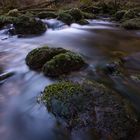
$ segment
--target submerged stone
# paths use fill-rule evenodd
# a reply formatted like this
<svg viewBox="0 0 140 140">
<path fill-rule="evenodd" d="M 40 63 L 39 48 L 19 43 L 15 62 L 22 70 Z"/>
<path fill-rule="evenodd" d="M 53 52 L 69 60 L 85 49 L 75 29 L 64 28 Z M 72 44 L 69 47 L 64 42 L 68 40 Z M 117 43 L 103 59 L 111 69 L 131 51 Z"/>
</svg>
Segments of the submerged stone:
<svg viewBox="0 0 140 140">
<path fill-rule="evenodd" d="M 87 80 L 82 83 L 68 82 L 70 81 L 59 82 L 46 87 L 43 93 L 42 98 L 43 101 L 46 105 L 49 111 L 49 112 L 53 113 L 55 117 L 59 120 L 60 119 L 64 121 L 69 129 L 74 130 L 84 129 L 85 127 L 85 130 L 89 129 L 96 129 L 96 130 L 101 137 L 102 138 L 106 139 L 121 140 L 121 139 L 126 140 L 132 136 L 134 134 L 138 124 L 138 120 L 134 110 L 133 111 L 132 106 L 113 91 L 110 90 L 101 84 L 97 83 L 93 81 L 87 81 Z"/>
<path fill-rule="evenodd" d="M 51 59 L 56 55 L 60 54 L 61 53 L 65 53 L 67 50 L 60 48 L 49 48 L 46 46 L 47 47 L 43 47 L 32 50 L 26 57 L 26 64 L 32 69 L 41 69 L 45 63 Z"/>
<path fill-rule="evenodd" d="M 71 52 L 65 52 L 67 53 L 62 53 L 55 56 L 43 66 L 43 71 L 45 75 L 50 76 L 57 76 L 68 73 L 73 71 L 78 70 L 84 66 L 85 64 L 85 63 L 81 56 L 75 53 Z"/>
</svg>

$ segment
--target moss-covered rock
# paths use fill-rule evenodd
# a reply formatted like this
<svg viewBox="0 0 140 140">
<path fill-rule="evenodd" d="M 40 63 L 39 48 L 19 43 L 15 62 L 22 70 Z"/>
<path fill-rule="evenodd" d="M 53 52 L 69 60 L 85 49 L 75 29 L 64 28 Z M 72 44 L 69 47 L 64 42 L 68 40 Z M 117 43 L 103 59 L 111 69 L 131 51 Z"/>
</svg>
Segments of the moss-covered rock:
<svg viewBox="0 0 140 140">
<path fill-rule="evenodd" d="M 46 27 L 44 23 L 40 20 L 34 19 L 36 18 L 29 17 L 25 15 L 24 15 L 17 17 L 16 20 L 13 25 L 14 25 L 15 30 L 16 34 L 23 35 L 39 35 L 45 32 L 47 28 Z"/>
<path fill-rule="evenodd" d="M 119 20 L 123 19 L 124 14 L 125 16 L 126 10 L 119 10 L 121 11 L 117 11 L 115 15 L 115 19 L 118 21 L 121 21 Z"/>
<path fill-rule="evenodd" d="M 86 25 L 90 23 L 86 20 L 84 19 L 83 19 L 80 20 L 76 22 L 81 25 Z"/>
<path fill-rule="evenodd" d="M 43 70 L 44 74 L 48 76 L 58 76 L 63 74 L 68 73 L 72 71 L 78 70 L 83 67 L 85 63 L 81 56 L 75 53 L 71 52 L 65 52 L 67 53 L 62 53 L 58 55 L 57 55 L 54 57 L 44 65 Z"/>
<path fill-rule="evenodd" d="M 14 10 L 10 10 L 7 14 L 7 16 L 18 17 L 20 14 L 18 10 L 19 9 L 12 9 Z"/>
<path fill-rule="evenodd" d="M 26 59 L 26 64 L 32 69 L 41 69 L 45 63 L 51 59 L 56 55 L 60 54 L 61 53 L 65 53 L 67 50 L 60 48 L 49 48 L 46 46 L 47 47 L 43 47 L 32 50 L 27 56 Z"/>
<path fill-rule="evenodd" d="M 83 20 L 83 15 L 81 10 L 77 8 L 74 8 L 69 11 L 68 12 L 73 18 L 75 22 L 80 21 L 82 18 Z"/>
<path fill-rule="evenodd" d="M 48 108 L 49 111 L 55 115 L 57 119 L 62 119 L 69 126 L 67 127 L 75 130 L 76 129 L 96 129 L 96 131 L 100 134 L 101 138 L 108 139 L 118 140 L 123 139 L 127 139 L 131 137 L 131 134 L 135 134 L 134 133 L 137 127 L 138 120 L 134 110 L 132 109 L 130 105 L 114 92 L 110 90 L 101 84 L 97 83 L 93 81 L 87 81 L 87 80 L 82 83 L 81 84 L 72 82 L 60 82 L 46 87 L 43 93 L 42 98 L 43 102 L 45 103 Z"/>
<path fill-rule="evenodd" d="M 130 77 L 133 81 L 138 82 L 140 82 L 140 74 L 133 74 L 135 75 L 131 75 Z"/>
<path fill-rule="evenodd" d="M 15 18 L 10 16 L 6 16 L 2 15 L 1 17 L 0 15 L 0 28 L 4 27 L 5 25 L 10 24 L 14 22 Z"/>
<path fill-rule="evenodd" d="M 83 7 L 82 10 L 83 11 L 88 13 L 92 13 L 97 14 L 101 11 L 101 7 L 95 6 L 85 6 L 87 7 Z"/>
<path fill-rule="evenodd" d="M 135 19 L 126 20 L 126 21 L 122 23 L 122 27 L 126 28 L 124 29 L 134 30 L 132 29 L 140 30 L 140 18 L 133 18 Z"/>
<path fill-rule="evenodd" d="M 53 12 L 47 12 L 43 11 L 45 12 L 41 12 L 37 15 L 40 19 L 51 18 L 56 18 L 57 16 L 57 14 Z"/>
<path fill-rule="evenodd" d="M 126 11 L 123 17 L 123 20 L 131 19 L 136 18 L 136 14 L 135 11 L 130 9 L 131 10 Z"/>
<path fill-rule="evenodd" d="M 92 13 L 82 12 L 84 18 L 87 19 L 95 19 L 96 18 L 95 14 Z"/>
<path fill-rule="evenodd" d="M 62 13 L 59 13 L 58 18 L 58 20 L 60 20 L 65 23 L 69 25 L 72 23 L 73 23 L 74 19 L 73 18 L 70 14 L 64 12 L 60 12 Z"/>
</svg>

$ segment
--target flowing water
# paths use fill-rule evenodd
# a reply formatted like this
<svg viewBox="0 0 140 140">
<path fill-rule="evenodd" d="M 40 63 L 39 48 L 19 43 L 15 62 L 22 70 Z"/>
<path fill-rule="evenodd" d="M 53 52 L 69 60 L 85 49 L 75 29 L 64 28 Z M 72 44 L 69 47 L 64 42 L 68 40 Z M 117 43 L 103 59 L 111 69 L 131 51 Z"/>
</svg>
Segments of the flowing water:
<svg viewBox="0 0 140 140">
<path fill-rule="evenodd" d="M 44 20 L 44 22 L 48 24 L 50 28 L 42 35 L 37 37 L 23 38 L 17 38 L 17 36 L 9 36 L 6 34 L 7 30 L 5 29 L 0 31 L 0 73 L 12 72 L 16 73 L 13 76 L 0 83 L 0 140 L 56 140 L 60 139 L 66 140 L 68 139 L 65 130 L 60 128 L 52 114 L 48 113 L 46 109 L 43 104 L 38 104 L 37 99 L 44 87 L 48 85 L 57 81 L 56 79 L 52 79 L 43 76 L 43 74 L 32 71 L 26 66 L 25 62 L 25 58 L 29 51 L 37 47 L 40 47 L 46 45 L 50 47 L 60 47 L 68 49 L 81 54 L 89 65 L 89 68 L 86 69 L 79 72 L 72 73 L 70 77 L 76 80 L 85 77 L 91 78 L 100 81 L 106 81 L 107 85 L 116 90 L 118 94 L 120 94 L 132 102 L 136 109 L 140 112 L 140 83 L 132 81 L 128 78 L 114 78 L 107 76 L 101 76 L 96 72 L 96 68 L 105 64 L 110 61 L 112 53 L 117 51 L 125 52 L 129 57 L 131 63 L 127 66 L 134 68 L 134 72 L 139 74 L 140 66 L 140 31 L 127 31 L 120 28 L 115 24 L 107 21 L 99 20 L 91 20 L 89 25 L 83 26 L 73 24 L 69 27 L 58 21 L 54 20 Z M 83 138 L 77 137 L 79 138 L 74 138 L 74 140 L 80 140 Z"/>
</svg>

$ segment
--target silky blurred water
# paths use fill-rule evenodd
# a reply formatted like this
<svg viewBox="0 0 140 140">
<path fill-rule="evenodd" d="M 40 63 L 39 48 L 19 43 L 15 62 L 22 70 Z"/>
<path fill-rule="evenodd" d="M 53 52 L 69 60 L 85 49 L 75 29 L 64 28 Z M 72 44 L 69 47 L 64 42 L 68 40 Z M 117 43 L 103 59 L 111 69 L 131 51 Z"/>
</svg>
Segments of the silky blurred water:
<svg viewBox="0 0 140 140">
<path fill-rule="evenodd" d="M 81 54 L 89 65 L 89 69 L 78 72 L 72 73 L 71 76 L 73 78 L 78 79 L 82 77 L 89 77 L 95 79 L 99 76 L 95 74 L 95 70 L 98 65 L 102 65 L 108 62 L 111 58 L 110 53 L 117 51 L 122 51 L 126 53 L 133 58 L 130 66 L 137 67 L 136 71 L 139 72 L 140 68 L 137 66 L 140 66 L 140 31 L 127 31 L 116 26 L 116 24 L 107 21 L 97 20 L 89 20 L 90 24 L 89 25 L 81 26 L 77 24 L 73 24 L 69 27 L 65 25 L 59 21 L 53 20 L 44 20 L 45 23 L 49 25 L 50 28 L 42 35 L 37 37 L 19 38 L 16 36 L 9 36 L 6 34 L 7 30 L 0 30 L 0 65 L 2 72 L 15 72 L 15 75 L 6 80 L 0 84 L 0 140 L 68 140 L 69 136 L 66 131 L 57 124 L 55 119 L 53 115 L 48 112 L 44 105 L 37 102 L 37 98 L 41 93 L 43 91 L 44 87 L 57 81 L 57 79 L 51 79 L 45 76 L 41 73 L 36 72 L 29 70 L 25 63 L 25 58 L 29 51 L 37 47 L 40 47 L 46 45 L 50 47 L 60 47 L 68 49 Z M 132 103 L 139 112 L 140 110 L 140 85 L 128 80 L 128 79 L 115 78 L 111 79 L 110 77 L 111 88 L 118 91 L 118 94 L 120 94 L 132 102 Z M 71 139 L 77 140 L 88 139 L 89 136 L 82 136 L 77 136 Z"/>
</svg>

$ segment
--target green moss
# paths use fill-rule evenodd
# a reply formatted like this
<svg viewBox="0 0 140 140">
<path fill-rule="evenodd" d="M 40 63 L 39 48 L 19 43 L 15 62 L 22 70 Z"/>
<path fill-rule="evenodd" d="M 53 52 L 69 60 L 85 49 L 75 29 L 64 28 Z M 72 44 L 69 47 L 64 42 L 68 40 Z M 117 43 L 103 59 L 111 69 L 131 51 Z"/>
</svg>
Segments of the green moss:
<svg viewBox="0 0 140 140">
<path fill-rule="evenodd" d="M 57 16 L 57 14 L 53 12 L 47 12 L 43 11 L 45 12 L 40 12 L 38 15 L 38 16 L 40 19 L 51 18 L 56 18 Z"/>
<path fill-rule="evenodd" d="M 16 34 L 25 35 L 39 35 L 45 32 L 46 31 L 46 27 L 44 23 L 40 20 L 38 20 L 32 17 L 29 17 L 25 15 L 20 15 L 22 16 L 17 17 L 15 23 L 14 21 L 14 26 Z"/>
<path fill-rule="evenodd" d="M 52 101 L 54 101 L 56 104 L 57 106 L 57 102 L 59 104 L 59 108 L 61 108 L 61 110 L 57 108 L 56 110 L 56 107 L 54 112 L 56 115 L 60 115 L 67 118 L 68 117 L 70 117 L 71 113 L 69 109 L 68 110 L 69 106 L 69 100 L 73 98 L 73 99 L 80 94 L 83 94 L 84 92 L 84 90 L 80 84 L 71 82 L 60 82 L 49 86 L 45 88 L 44 93 L 42 97 L 43 101 L 48 105 L 48 108 L 49 106 L 51 111 L 52 107 L 51 109 L 52 105 Z M 65 106 L 62 106 L 63 105 Z"/>
<path fill-rule="evenodd" d="M 125 27 L 123 28 L 131 30 L 135 29 L 139 30 L 140 28 L 140 18 L 133 18 L 135 19 L 126 20 L 126 21 L 122 23 L 122 27 Z"/>
<path fill-rule="evenodd" d="M 46 46 L 47 47 L 43 47 L 32 50 L 27 56 L 26 59 L 26 64 L 32 69 L 38 69 L 42 68 L 42 67 L 45 63 L 51 59 L 56 55 L 60 53 L 63 53 L 67 51 L 67 50 L 60 48 L 49 48 Z"/>
<path fill-rule="evenodd" d="M 65 23 L 69 25 L 72 23 L 73 23 L 73 17 L 69 14 L 64 12 L 60 12 L 62 13 L 59 13 L 58 18 L 58 20 L 60 20 Z"/>
<path fill-rule="evenodd" d="M 62 53 L 58 55 L 57 55 L 54 57 L 44 65 L 43 70 L 44 74 L 48 76 L 58 76 L 63 74 L 68 73 L 75 70 L 78 70 L 85 64 L 84 61 L 81 56 L 71 52 L 66 52 L 68 53 Z"/>
</svg>

